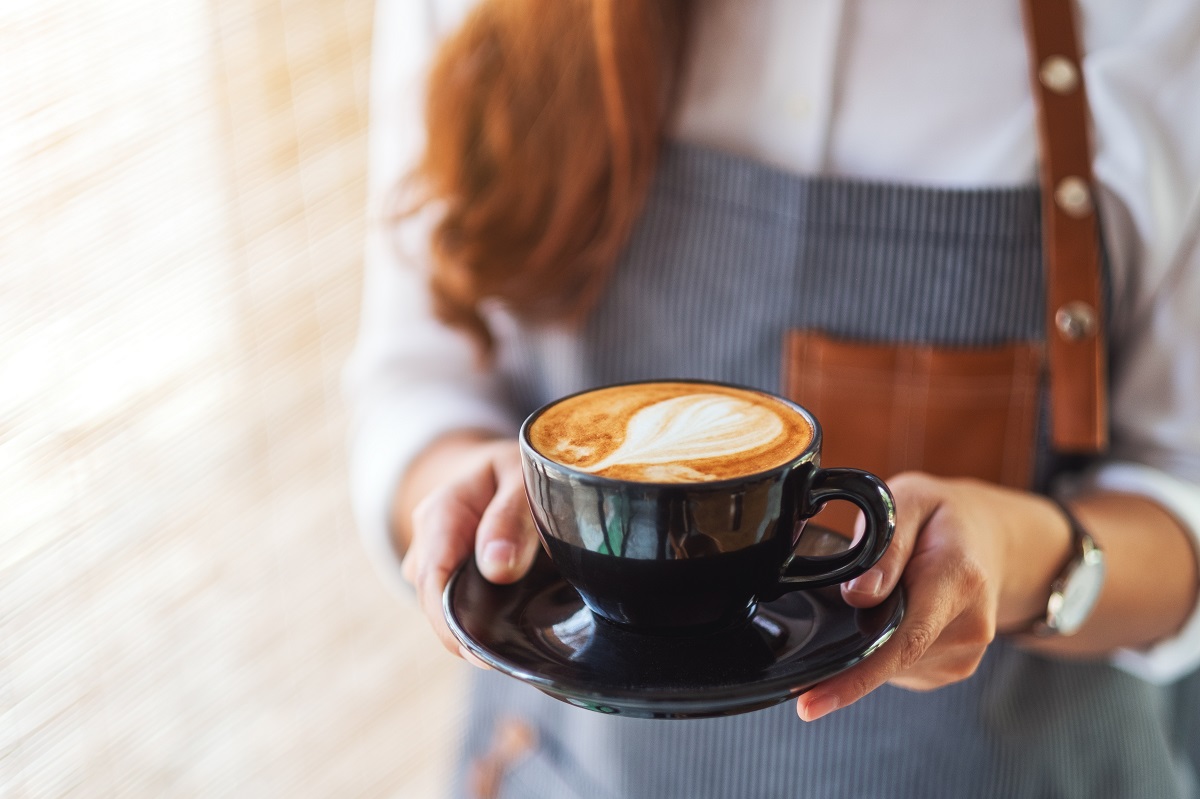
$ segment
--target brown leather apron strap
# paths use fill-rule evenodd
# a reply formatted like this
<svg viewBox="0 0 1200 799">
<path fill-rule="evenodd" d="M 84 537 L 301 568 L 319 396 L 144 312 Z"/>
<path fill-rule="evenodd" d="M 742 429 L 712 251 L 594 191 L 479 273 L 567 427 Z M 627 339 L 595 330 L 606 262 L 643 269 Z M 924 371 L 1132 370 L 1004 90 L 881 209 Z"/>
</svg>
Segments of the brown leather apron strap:
<svg viewBox="0 0 1200 799">
<path fill-rule="evenodd" d="M 1069 452 L 1099 452 L 1108 446 L 1108 422 L 1105 330 L 1100 271 L 1100 250 L 1095 209 L 1087 104 L 1072 0 L 1022 0 L 1032 85 L 1037 108 L 1044 245 L 1047 274 L 1047 354 L 1049 369 L 1050 429 L 1053 448 Z"/>
</svg>

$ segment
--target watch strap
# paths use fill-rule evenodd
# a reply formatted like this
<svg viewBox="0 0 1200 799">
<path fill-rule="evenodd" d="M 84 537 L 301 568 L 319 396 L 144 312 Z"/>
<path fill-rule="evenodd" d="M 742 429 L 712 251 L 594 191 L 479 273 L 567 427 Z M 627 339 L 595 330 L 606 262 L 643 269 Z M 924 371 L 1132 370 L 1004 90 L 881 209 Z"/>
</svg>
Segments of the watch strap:
<svg viewBox="0 0 1200 799">
<path fill-rule="evenodd" d="M 1049 637 L 1071 633 L 1074 629 L 1065 633 L 1059 627 L 1059 617 L 1069 579 L 1099 547 L 1068 506 L 1056 498 L 1050 497 L 1068 522 L 1071 538 L 1069 559 L 1051 583 L 1051 592 L 1044 617 L 1034 621 L 1030 632 L 1039 637 Z"/>
</svg>

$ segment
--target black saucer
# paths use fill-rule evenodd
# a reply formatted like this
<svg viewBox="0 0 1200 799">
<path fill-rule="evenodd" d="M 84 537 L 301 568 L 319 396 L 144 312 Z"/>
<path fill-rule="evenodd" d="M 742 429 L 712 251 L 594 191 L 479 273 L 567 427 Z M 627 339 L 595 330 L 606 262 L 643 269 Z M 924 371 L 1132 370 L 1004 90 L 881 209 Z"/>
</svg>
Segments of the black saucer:
<svg viewBox="0 0 1200 799">
<path fill-rule="evenodd" d="M 543 553 L 525 578 L 509 586 L 496 586 L 483 578 L 471 558 L 451 579 L 444 594 L 444 610 L 451 630 L 468 650 L 495 669 L 530 684 L 557 699 L 594 711 L 644 718 L 693 718 L 732 715 L 773 705 L 799 695 L 817 683 L 858 663 L 889 638 L 904 613 L 904 599 L 899 589 L 875 609 L 857 610 L 844 603 L 836 587 L 796 592 L 760 606 L 746 623 L 729 630 L 702 635 L 668 635 L 639 633 L 595 617 Z"/>
</svg>

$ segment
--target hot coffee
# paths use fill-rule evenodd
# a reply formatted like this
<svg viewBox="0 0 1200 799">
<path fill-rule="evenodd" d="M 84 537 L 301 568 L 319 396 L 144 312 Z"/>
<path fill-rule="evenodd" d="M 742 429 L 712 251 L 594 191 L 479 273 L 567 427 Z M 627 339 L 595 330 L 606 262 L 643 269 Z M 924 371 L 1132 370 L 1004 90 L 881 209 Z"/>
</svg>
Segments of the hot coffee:
<svg viewBox="0 0 1200 799">
<path fill-rule="evenodd" d="M 544 411 L 529 428 L 529 441 L 536 451 L 555 462 L 583 472 L 620 480 L 663 483 L 701 482 L 730 479 L 770 470 L 801 455 L 813 441 L 813 425 L 791 406 L 770 395 L 747 389 L 710 383 L 648 382 L 608 387 L 570 397 Z"/>
<path fill-rule="evenodd" d="M 880 558 L 894 532 L 894 503 L 880 479 L 855 469 L 820 469 L 821 428 L 801 406 L 753 389 L 708 382 L 656 381 L 605 387 L 562 399 L 535 412 L 523 425 L 520 438 L 523 471 L 533 519 L 551 559 L 593 612 L 610 621 L 663 632 L 696 632 L 744 622 L 759 600 L 775 598 L 788 591 L 840 583 L 861 574 Z M 864 535 L 846 551 L 818 558 L 793 554 L 805 522 L 828 501 L 837 499 L 852 501 L 867 515 Z"/>
</svg>

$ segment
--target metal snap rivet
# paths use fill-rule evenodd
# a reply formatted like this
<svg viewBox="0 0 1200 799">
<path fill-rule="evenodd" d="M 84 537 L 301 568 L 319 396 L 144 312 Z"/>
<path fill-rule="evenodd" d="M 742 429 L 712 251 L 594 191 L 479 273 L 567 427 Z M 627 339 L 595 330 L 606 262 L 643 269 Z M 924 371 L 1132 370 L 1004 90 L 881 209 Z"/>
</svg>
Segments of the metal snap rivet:
<svg viewBox="0 0 1200 799">
<path fill-rule="evenodd" d="M 1064 338 L 1074 341 L 1090 336 L 1096 332 L 1098 320 L 1096 311 L 1090 304 L 1080 301 L 1074 301 L 1066 304 L 1058 309 L 1055 315 L 1055 326 Z"/>
<path fill-rule="evenodd" d="M 1070 216 L 1077 218 L 1083 218 L 1092 212 L 1092 203 L 1091 192 L 1086 181 L 1077 176 L 1068 176 L 1059 182 L 1054 193 L 1054 198 L 1057 205 Z"/>
<path fill-rule="evenodd" d="M 1078 67 L 1067 57 L 1059 55 L 1054 55 L 1046 58 L 1042 63 L 1039 70 L 1039 79 L 1044 86 L 1054 92 L 1065 95 L 1073 91 L 1079 86 L 1080 78 Z"/>
</svg>

